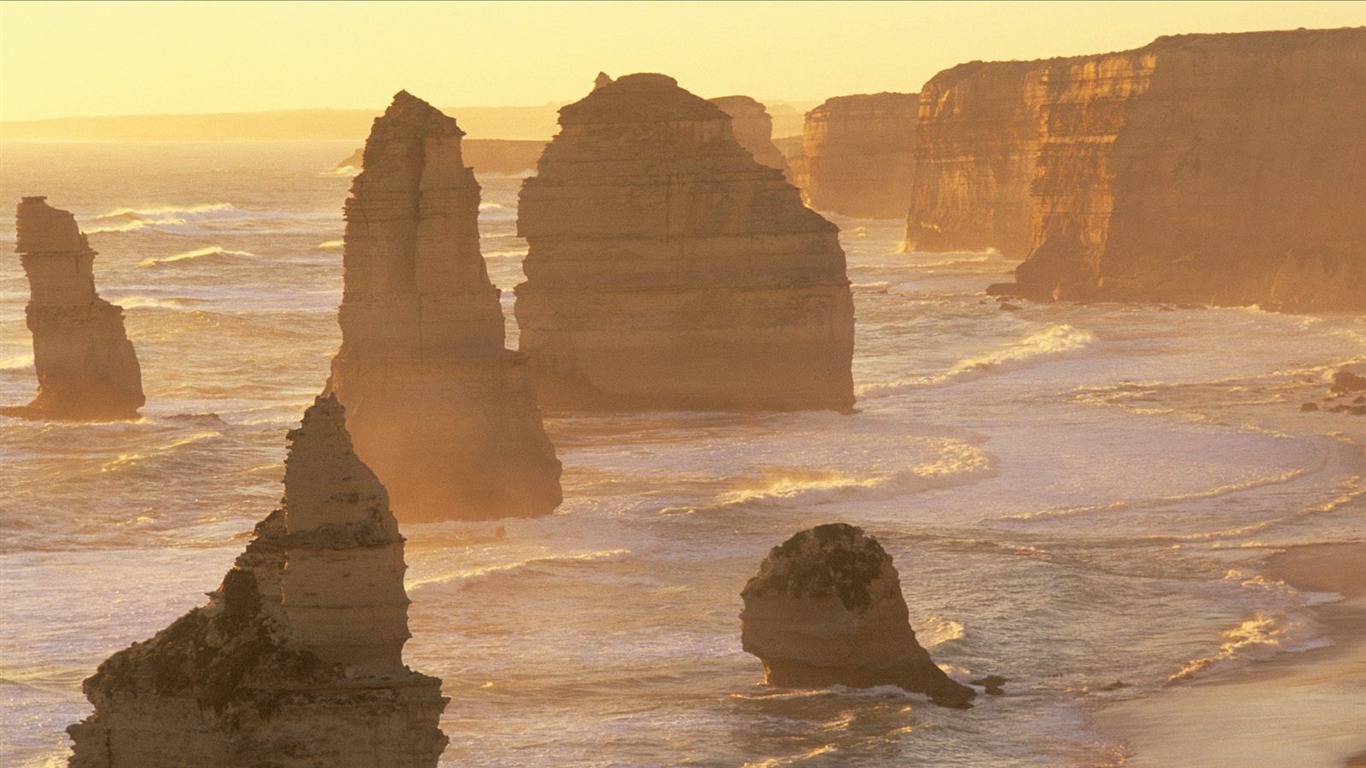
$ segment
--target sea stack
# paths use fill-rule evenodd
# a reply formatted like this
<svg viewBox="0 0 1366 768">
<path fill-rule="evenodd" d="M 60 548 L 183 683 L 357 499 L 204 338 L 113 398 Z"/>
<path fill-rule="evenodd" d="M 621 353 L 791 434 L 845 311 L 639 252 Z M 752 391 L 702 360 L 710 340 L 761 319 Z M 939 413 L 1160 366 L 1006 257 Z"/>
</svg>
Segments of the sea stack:
<svg viewBox="0 0 1366 768">
<path fill-rule="evenodd" d="M 815 209 L 860 218 L 903 218 L 910 203 L 914 178 L 919 95 L 912 93 L 879 93 L 831 98 L 807 113 L 803 130 L 801 163 L 797 183 L 809 205 Z"/>
<path fill-rule="evenodd" d="M 205 606 L 195 608 L 152 638 L 112 655 L 83 686 L 95 713 L 67 730 L 75 742 L 71 768 L 239 768 L 246 766 L 365 768 L 434 768 L 447 741 L 438 724 L 446 702 L 437 679 L 412 671 L 401 662 L 401 650 L 408 636 L 402 538 L 382 484 L 354 453 L 344 422 L 344 409 L 334 398 L 321 396 L 305 413 L 301 427 L 290 432 L 283 505 L 255 527 L 255 535 Z"/>
<path fill-rule="evenodd" d="M 768 684 L 787 687 L 820 687 L 838 684 L 853 687 L 892 685 L 930 696 L 934 702 L 951 707 L 968 707 L 976 692 L 948 677 L 917 642 L 892 560 L 875 539 L 856 527 L 836 522 L 802 531 L 771 551 L 742 592 L 744 607 L 741 614 L 743 649 L 763 660 Z"/>
<path fill-rule="evenodd" d="M 708 99 L 731 117 L 733 133 L 736 139 L 759 163 L 784 172 L 784 178 L 791 179 L 787 162 L 782 153 L 773 142 L 773 121 L 764 104 L 748 96 L 738 95 Z"/>
<path fill-rule="evenodd" d="M 523 182 L 517 227 L 530 246 L 523 266 L 528 280 L 517 287 L 516 314 L 543 407 L 557 409 L 850 410 L 852 406 L 853 303 L 836 227 L 801 203 L 798 191 L 777 170 L 761 164 L 735 139 L 731 119 L 721 108 L 680 88 L 672 78 L 659 74 L 636 74 L 598 85 L 587 97 L 560 110 L 561 131 L 547 147 L 535 175 Z"/>
<path fill-rule="evenodd" d="M 333 361 L 329 388 L 348 409 L 357 452 L 388 487 L 396 514 L 403 520 L 471 520 L 548 514 L 561 502 L 560 465 L 543 426 L 523 355 L 505 349 L 504 317 L 480 251 L 477 219 L 481 189 L 461 156 L 461 131 L 454 120 L 417 98 L 401 91 L 383 116 L 376 119 L 364 150 L 363 167 L 345 204 L 344 293 L 339 313 L 343 344 Z"/>
<path fill-rule="evenodd" d="M 138 409 L 145 403 L 137 355 L 125 332 L 122 308 L 98 297 L 93 278 L 94 252 L 69 212 L 50 207 L 42 196 L 24 197 L 17 207 L 17 249 L 30 286 L 30 301 L 26 309 L 27 325 L 32 333 L 39 392 L 28 406 L 2 409 L 4 414 L 29 418 L 103 421 L 138 419 Z"/>
<path fill-rule="evenodd" d="M 1129 300 L 1262 306 L 1281 311 L 1362 311 L 1366 305 L 1366 116 L 1366 28 L 1164 37 L 1139 50 L 1058 62 L 1049 67 L 1040 95 L 1044 102 L 1042 143 L 1034 176 L 1032 252 L 1016 273 L 1017 285 L 996 289 L 1040 300 Z"/>
</svg>

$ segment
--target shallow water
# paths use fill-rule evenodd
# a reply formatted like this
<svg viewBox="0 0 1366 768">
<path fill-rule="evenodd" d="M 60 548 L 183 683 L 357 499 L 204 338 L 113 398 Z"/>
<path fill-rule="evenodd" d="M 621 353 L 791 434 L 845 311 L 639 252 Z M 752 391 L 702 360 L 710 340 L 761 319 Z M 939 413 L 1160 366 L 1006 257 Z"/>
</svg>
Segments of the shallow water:
<svg viewBox="0 0 1366 768">
<path fill-rule="evenodd" d="M 899 254 L 900 223 L 838 219 L 856 293 L 858 414 L 642 414 L 547 419 L 564 466 L 565 505 L 551 518 L 505 522 L 507 538 L 494 539 L 492 523 L 407 525 L 412 667 L 444 678 L 448 765 L 951 766 L 1118 765 L 1124 748 L 1088 728 L 1088 715 L 1111 700 L 1140 697 L 1225 674 L 1256 659 L 1320 643 L 1303 595 L 1256 576 L 1258 559 L 1278 545 L 1364 536 L 1366 418 L 1298 411 L 1299 403 L 1324 397 L 1333 369 L 1366 359 L 1366 318 L 1281 316 L 1250 309 L 1037 305 L 1007 313 L 980 293 L 1014 266 L 992 254 Z M 351 144 L 0 144 L 0 199 L 39 194 L 76 214 L 95 249 L 99 292 L 125 308 L 149 400 L 139 423 L 65 426 L 0 418 L 0 765 L 39 766 L 64 761 L 64 727 L 89 713 L 78 685 L 109 654 L 162 628 L 216 586 L 252 528 L 279 501 L 285 434 L 322 386 L 339 337 L 341 207 L 350 178 L 330 172 Z M 1007 697 L 985 697 L 969 712 L 944 710 L 894 690 L 776 691 L 761 684 L 761 665 L 738 647 L 739 592 L 768 549 L 801 528 L 838 519 L 866 527 L 896 559 L 914 625 L 939 662 L 958 675 L 1007 675 Z M 15 257 L 0 266 L 0 404 L 23 404 L 34 392 L 30 341 L 22 316 L 28 288 Z M 515 237 L 516 178 L 484 178 L 483 249 L 509 319 L 525 244 Z M 10 208 L 0 220 L 0 242 L 13 251 Z"/>
</svg>

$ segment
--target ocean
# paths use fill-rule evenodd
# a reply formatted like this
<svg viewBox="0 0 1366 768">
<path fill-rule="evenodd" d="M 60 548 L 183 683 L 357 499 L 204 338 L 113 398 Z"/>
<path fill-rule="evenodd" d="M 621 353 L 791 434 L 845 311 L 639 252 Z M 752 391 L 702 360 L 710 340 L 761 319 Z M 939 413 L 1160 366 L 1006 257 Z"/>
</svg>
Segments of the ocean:
<svg viewBox="0 0 1366 768">
<path fill-rule="evenodd" d="M 859 413 L 567 415 L 545 419 L 564 466 L 564 503 L 554 516 L 533 520 L 405 525 L 411 631 L 405 661 L 445 682 L 445 766 L 1117 766 L 1126 747 L 1092 727 L 1090 716 L 1117 701 L 1152 697 L 1326 642 L 1308 607 L 1331 596 L 1301 593 L 1258 574 L 1259 561 L 1286 544 L 1366 538 L 1366 418 L 1299 408 L 1326 396 L 1333 371 L 1366 361 L 1366 317 L 1126 304 L 1000 306 L 982 294 L 1015 266 L 994 253 L 900 254 L 901 222 L 839 219 L 858 316 L 854 371 Z M 356 145 L 335 143 L 0 144 L 0 201 L 38 194 L 76 215 L 93 248 L 99 294 L 124 308 L 149 400 L 137 423 L 50 424 L 0 417 L 0 767 L 65 766 L 67 726 L 91 712 L 79 685 L 108 654 L 149 636 L 204 599 L 281 496 L 286 434 L 322 387 L 340 338 L 342 208 L 351 176 L 332 170 Z M 769 549 L 800 529 L 837 520 L 864 527 L 892 554 L 920 641 L 955 677 L 1007 676 L 1006 696 L 981 696 L 971 711 L 942 709 L 896 689 L 777 690 L 763 684 L 761 663 L 739 648 L 740 591 Z M 0 405 L 26 404 L 36 388 L 24 311 L 29 289 L 15 254 L 12 206 L 0 216 Z M 526 244 L 514 235 L 519 177 L 483 177 L 482 247 L 516 345 L 512 303 Z"/>
</svg>

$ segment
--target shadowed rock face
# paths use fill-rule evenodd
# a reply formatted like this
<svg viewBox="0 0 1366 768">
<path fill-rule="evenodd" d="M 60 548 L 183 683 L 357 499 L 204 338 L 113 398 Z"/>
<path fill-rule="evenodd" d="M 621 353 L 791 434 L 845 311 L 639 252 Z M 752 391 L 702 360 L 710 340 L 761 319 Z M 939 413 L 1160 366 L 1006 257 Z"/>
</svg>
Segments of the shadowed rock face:
<svg viewBox="0 0 1366 768">
<path fill-rule="evenodd" d="M 865 218 L 901 218 L 910 202 L 915 169 L 916 133 L 919 98 L 917 94 L 881 93 L 834 97 L 807 113 L 802 138 L 803 147 L 797 182 L 810 206 L 818 210 Z"/>
<path fill-rule="evenodd" d="M 293 768 L 322 765 L 344 768 L 421 768 L 435 766 L 447 740 L 437 725 L 445 703 L 438 680 L 409 670 L 400 656 L 407 637 L 403 544 L 383 486 L 354 453 L 344 423 L 344 408 L 331 397 L 318 399 L 305 413 L 302 426 L 290 432 L 283 505 L 257 525 L 254 537 L 206 606 L 195 608 L 155 636 L 111 656 L 83 686 L 95 713 L 68 729 L 74 741 L 72 768 L 236 768 L 259 765 Z"/>
<path fill-rule="evenodd" d="M 738 95 L 708 99 L 732 118 L 733 133 L 737 141 L 761 164 L 782 171 L 787 179 L 791 178 L 786 160 L 773 142 L 773 120 L 762 103 L 748 96 Z"/>
<path fill-rule="evenodd" d="M 720 108 L 679 88 L 671 77 L 640 73 L 600 85 L 584 99 L 560 110 L 561 130 L 540 159 L 538 174 L 523 183 L 517 226 L 530 245 L 516 304 L 522 350 L 530 356 L 542 406 L 559 409 L 848 409 L 852 407 L 853 306 L 836 228 L 800 203 L 798 192 L 775 170 L 759 164 L 735 139 L 730 118 Z"/>
<path fill-rule="evenodd" d="M 357 451 L 388 487 L 396 513 L 404 520 L 479 519 L 548 514 L 560 503 L 560 465 L 543 427 L 523 356 L 506 350 L 499 292 L 490 281 L 479 249 L 478 212 L 481 190 L 461 157 L 461 132 L 454 121 L 418 98 L 401 91 L 384 115 L 376 120 L 365 148 L 363 172 L 356 177 L 345 209 L 344 294 L 338 317 L 344 341 L 333 363 L 329 387 L 348 408 Z"/>
<path fill-rule="evenodd" d="M 797 534 L 771 551 L 742 592 L 744 607 L 741 614 L 743 649 L 762 659 L 769 684 L 790 687 L 818 687 L 838 684 L 856 687 L 894 685 L 930 696 L 939 705 L 967 707 L 975 692 L 947 677 L 917 642 L 892 560 L 875 540 L 856 527 L 830 523 Z"/>
<path fill-rule="evenodd" d="M 122 309 L 98 297 L 93 280 L 93 251 L 69 212 L 50 207 L 43 197 L 24 197 L 17 209 L 17 249 L 30 284 L 31 298 L 26 311 L 28 326 L 33 335 L 34 360 L 39 386 L 36 398 L 26 407 L 0 409 L 4 413 L 21 417 L 81 420 L 118 420 L 138 418 L 138 409 L 145 403 L 138 360 L 124 329 Z"/>
</svg>

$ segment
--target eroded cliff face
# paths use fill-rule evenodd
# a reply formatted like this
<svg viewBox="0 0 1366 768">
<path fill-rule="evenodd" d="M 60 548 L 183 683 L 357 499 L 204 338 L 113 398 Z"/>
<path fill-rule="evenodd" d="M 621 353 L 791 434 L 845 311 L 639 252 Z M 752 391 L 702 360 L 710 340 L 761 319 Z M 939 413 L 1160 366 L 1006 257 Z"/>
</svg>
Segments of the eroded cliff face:
<svg viewBox="0 0 1366 768">
<path fill-rule="evenodd" d="M 849 409 L 852 405 L 853 304 L 836 227 L 800 203 L 798 191 L 783 180 L 781 172 L 759 164 L 734 138 L 730 118 L 720 109 L 678 87 L 672 77 L 638 73 L 599 86 L 587 97 L 560 110 L 561 131 L 542 156 L 537 175 L 523 182 L 517 227 L 530 246 L 523 266 L 528 280 L 517 288 L 516 312 L 521 332 L 521 349 L 530 356 L 542 406 L 561 409 Z"/>
<path fill-rule="evenodd" d="M 384 115 L 376 120 L 365 149 L 364 171 L 356 177 L 345 209 L 344 294 L 338 317 L 344 341 L 333 363 L 329 387 L 348 408 L 357 452 L 389 488 L 396 514 L 403 520 L 480 519 L 548 514 L 560 503 L 560 465 L 543 427 L 524 357 L 504 348 L 504 317 L 479 249 L 478 214 L 480 188 L 461 158 L 461 132 L 454 121 L 418 98 L 401 91 Z"/>
<path fill-rule="evenodd" d="M 918 94 L 880 93 L 834 97 L 807 113 L 802 137 L 802 157 L 796 182 L 808 204 L 818 210 L 865 218 L 899 218 L 904 216 L 911 199 L 916 162 Z"/>
<path fill-rule="evenodd" d="M 773 141 L 773 121 L 766 108 L 762 103 L 748 96 L 739 95 L 708 99 L 731 117 L 733 134 L 740 145 L 750 152 L 754 159 L 761 164 L 782 171 L 786 179 L 792 180 L 786 160 Z"/>
<path fill-rule="evenodd" d="M 923 86 L 920 96 L 915 175 L 906 225 L 906 249 L 925 251 L 979 251 L 995 248 L 1008 258 L 1024 259 L 1031 249 L 1032 202 L 1031 189 L 1041 145 L 1042 93 L 1049 68 L 1060 60 L 1020 62 L 971 62 L 941 72 Z"/>
<path fill-rule="evenodd" d="M 1230 305 L 1258 304 L 1282 311 L 1366 309 L 1366 150 L 1366 28 L 1169 37 L 1133 52 L 1093 57 L 1050 72 L 1044 138 L 1036 181 L 1033 252 L 1017 271 L 1017 292 L 1034 298 L 1152 300 Z"/>
<path fill-rule="evenodd" d="M 743 649 L 762 659 L 769 684 L 788 687 L 819 687 L 839 684 L 854 687 L 893 685 L 929 695 L 936 703 L 957 707 L 969 706 L 974 690 L 949 679 L 917 642 L 892 560 L 875 539 L 856 527 L 840 523 L 824 525 L 798 533 L 771 551 L 742 592 L 744 607 L 741 614 Z"/>
<path fill-rule="evenodd" d="M 50 207 L 43 197 L 24 197 L 17 208 L 17 250 L 30 285 L 30 301 L 26 310 L 28 326 L 33 335 L 34 360 L 38 381 L 38 394 L 28 406 L 0 410 L 4 414 L 24 417 L 79 420 L 121 420 L 138 418 L 138 410 L 144 403 L 139 362 L 124 329 L 122 308 L 98 297 L 93 280 L 93 261 L 95 254 L 69 212 Z"/>
<path fill-rule="evenodd" d="M 257 525 L 253 538 L 206 605 L 194 609 L 151 638 L 112 655 L 83 686 L 95 713 L 68 729 L 74 742 L 71 768 L 240 768 L 244 766 L 370 768 L 433 768 L 447 741 L 438 724 L 445 703 L 438 680 L 412 671 L 401 662 L 402 648 L 408 637 L 402 539 L 382 485 L 353 452 L 340 403 L 321 397 L 305 413 L 301 427 L 290 432 L 283 505 Z"/>
</svg>

